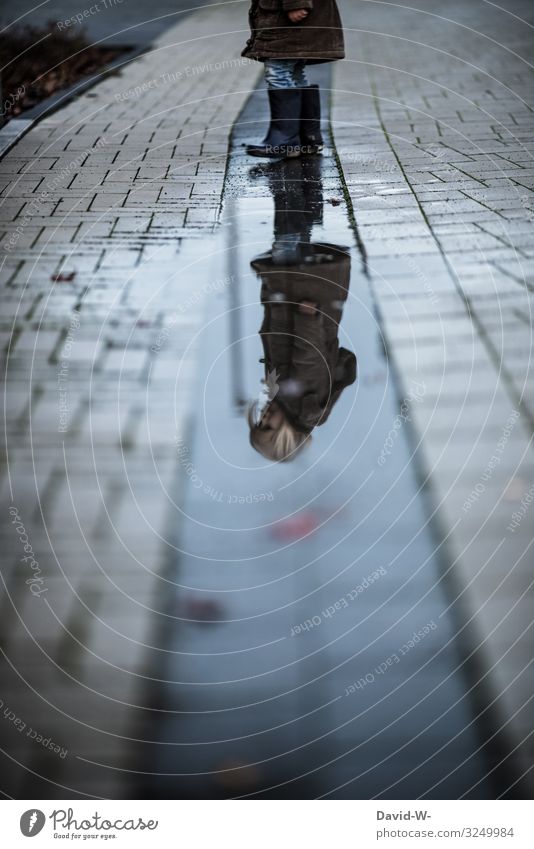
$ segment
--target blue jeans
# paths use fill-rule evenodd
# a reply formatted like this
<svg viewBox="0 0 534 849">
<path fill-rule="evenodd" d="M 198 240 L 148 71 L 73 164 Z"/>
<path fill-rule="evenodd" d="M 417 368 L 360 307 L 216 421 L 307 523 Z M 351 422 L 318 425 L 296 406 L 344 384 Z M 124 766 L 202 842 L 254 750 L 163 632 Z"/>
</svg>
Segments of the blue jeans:
<svg viewBox="0 0 534 849">
<path fill-rule="evenodd" d="M 298 88 L 308 86 L 308 82 L 305 70 L 306 61 L 302 59 L 271 59 L 264 59 L 265 73 L 265 77 L 268 87 L 275 89 Z"/>
</svg>

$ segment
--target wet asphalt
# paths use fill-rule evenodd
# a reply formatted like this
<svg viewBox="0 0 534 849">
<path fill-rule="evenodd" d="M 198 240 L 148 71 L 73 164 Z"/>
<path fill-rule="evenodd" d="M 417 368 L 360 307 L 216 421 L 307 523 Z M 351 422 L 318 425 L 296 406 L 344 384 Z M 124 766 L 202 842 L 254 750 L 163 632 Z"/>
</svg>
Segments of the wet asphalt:
<svg viewBox="0 0 534 849">
<path fill-rule="evenodd" d="M 431 504 L 419 484 L 408 412 L 424 396 L 424 385 L 410 387 L 403 397 L 387 359 L 362 252 L 349 217 L 335 159 L 329 144 L 323 155 L 271 165 L 248 158 L 242 143 L 261 136 L 267 118 L 265 92 L 253 93 L 233 132 L 224 201 L 223 224 L 218 235 L 191 248 L 190 272 L 209 295 L 206 316 L 195 343 L 198 360 L 196 405 L 187 438 L 176 442 L 179 471 L 171 527 L 175 546 L 167 561 L 166 625 L 156 636 L 164 652 L 146 660 L 153 682 L 149 695 L 151 708 L 134 732 L 147 742 L 131 766 L 139 771 L 134 792 L 157 798 L 494 798 L 498 791 L 491 755 L 483 745 L 484 729 L 477 717 L 459 628 L 430 516 Z M 251 400 L 265 397 L 265 354 L 259 329 L 287 335 L 287 326 L 272 324 L 288 302 L 305 363 L 338 345 L 357 359 L 357 379 L 344 385 L 327 418 L 313 430 L 311 444 L 290 463 L 271 463 L 251 447 L 245 409 Z M 295 234 L 303 253 L 272 265 L 273 240 L 294 250 Z M 318 305 L 319 315 L 298 314 L 299 292 L 304 300 Z M 277 388 L 283 398 L 299 392 L 299 385 L 289 383 Z M 323 351 L 317 321 L 320 317 L 329 341 Z M 328 87 L 327 71 L 317 77 Z"/>
</svg>

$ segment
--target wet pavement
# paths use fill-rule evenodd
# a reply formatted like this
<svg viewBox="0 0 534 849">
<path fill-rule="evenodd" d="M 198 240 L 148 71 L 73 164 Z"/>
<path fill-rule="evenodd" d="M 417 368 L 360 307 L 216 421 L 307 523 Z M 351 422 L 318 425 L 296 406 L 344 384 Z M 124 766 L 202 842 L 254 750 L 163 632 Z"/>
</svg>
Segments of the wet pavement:
<svg viewBox="0 0 534 849">
<path fill-rule="evenodd" d="M 2 299 L 0 332 L 7 374 L 5 439 L 1 481 L 3 502 L 19 512 L 2 511 L 0 531 L 3 591 L 0 630 L 3 711 L 20 722 L 0 722 L 3 791 L 17 798 L 126 798 L 125 776 L 138 717 L 146 703 L 144 684 L 160 657 L 151 634 L 162 606 L 154 602 L 166 549 L 168 493 L 176 477 L 175 429 L 180 430 L 194 393 L 195 357 L 190 345 L 207 296 L 194 271 L 204 240 L 216 230 L 225 173 L 229 130 L 247 98 L 260 68 L 237 61 L 243 40 L 239 7 L 200 9 L 160 36 L 152 49 L 39 123 L 2 158 Z M 29 590 L 30 565 L 23 560 L 17 527 L 27 532 L 41 583 Z M 26 733 L 31 730 L 61 746 L 63 755 L 45 748 Z M 93 768 L 88 759 L 105 765 Z"/>
<path fill-rule="evenodd" d="M 145 731 L 157 731 L 157 747 L 147 746 L 142 758 L 141 792 L 165 797 L 400 798 L 489 798 L 497 792 L 474 713 L 429 517 L 429 503 L 418 483 L 408 434 L 411 408 L 423 400 L 425 384 L 414 385 L 402 400 L 386 358 L 363 260 L 349 221 L 334 155 L 253 166 L 241 143 L 261 131 L 266 99 L 262 92 L 250 100 L 235 129 L 225 192 L 222 244 L 196 269 L 203 280 L 213 281 L 213 293 L 198 337 L 199 367 L 195 408 L 186 437 L 177 441 L 180 484 L 176 512 L 178 557 L 169 560 L 165 644 L 169 652 L 158 676 L 165 681 L 152 705 L 161 713 L 148 719 Z M 274 444 L 281 414 L 293 429 L 293 438 L 281 447 Z M 258 398 L 256 418 L 250 429 L 243 408 Z M 277 449 L 286 462 L 270 462 Z"/>
<path fill-rule="evenodd" d="M 247 28 L 241 3 L 205 6 L 160 36 L 152 49 L 31 129 L 1 161 L 2 337 L 7 380 L 1 528 L 3 599 L 0 612 L 2 791 L 17 798 L 120 798 L 157 796 L 414 797 L 418 796 L 529 797 L 522 780 L 532 774 L 532 678 L 531 461 L 532 119 L 525 0 L 512 0 L 509 13 L 495 5 L 427 0 L 425 9 L 341 0 L 348 59 L 335 65 L 329 95 L 335 154 L 270 168 L 246 158 L 240 142 L 262 136 L 266 99 L 252 99 L 235 130 L 227 172 L 228 136 L 261 70 L 238 59 Z M 258 401 L 253 442 L 245 413 L 252 400 Z M 272 464 L 273 451 L 293 461 Z"/>
</svg>

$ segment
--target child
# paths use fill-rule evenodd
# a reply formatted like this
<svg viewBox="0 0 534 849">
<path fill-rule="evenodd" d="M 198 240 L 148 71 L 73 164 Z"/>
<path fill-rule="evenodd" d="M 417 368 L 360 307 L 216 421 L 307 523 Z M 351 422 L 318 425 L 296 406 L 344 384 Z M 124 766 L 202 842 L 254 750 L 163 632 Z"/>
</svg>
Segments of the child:
<svg viewBox="0 0 534 849">
<path fill-rule="evenodd" d="M 274 462 L 283 462 L 294 459 L 306 443 L 310 434 L 298 430 L 288 419 L 284 411 L 273 399 L 266 407 L 261 415 L 258 415 L 258 405 L 252 405 L 248 414 L 248 420 L 250 431 L 250 443 L 262 456 Z"/>
<path fill-rule="evenodd" d="M 270 167 L 269 182 L 275 203 L 274 240 L 272 249 L 253 260 L 252 267 L 262 282 L 261 299 L 264 309 L 264 318 L 260 331 L 264 352 L 265 384 L 268 392 L 266 405 L 254 404 L 249 411 L 250 442 L 255 449 L 269 460 L 282 462 L 294 459 L 304 446 L 310 443 L 313 429 L 325 423 L 344 389 L 356 380 L 357 365 L 355 355 L 339 345 L 338 334 L 344 305 L 348 295 L 350 276 L 350 253 L 346 247 L 311 241 L 312 227 L 320 212 L 321 183 L 316 160 L 289 160 Z"/>
<path fill-rule="evenodd" d="M 305 444 L 310 442 L 312 430 L 325 423 L 344 389 L 355 381 L 357 368 L 355 355 L 338 344 L 338 328 L 348 291 L 350 268 L 350 256 L 345 248 L 329 244 L 309 243 L 307 261 L 297 264 L 284 265 L 274 264 L 272 251 L 251 263 L 262 280 L 261 298 L 265 312 L 260 334 L 263 344 L 266 382 L 269 390 L 268 401 L 262 412 L 254 404 L 249 413 L 250 440 L 253 447 L 268 459 L 275 461 L 293 460 Z"/>
<path fill-rule="evenodd" d="M 307 84 L 306 65 L 336 60 L 345 57 L 342 25 L 335 0 L 253 0 L 249 14 L 251 36 L 241 55 L 264 62 L 271 116 L 270 128 L 262 144 L 248 145 L 247 152 L 251 155 L 265 157 L 288 158 L 321 152 L 323 145 L 321 134 L 320 92 L 318 86 Z"/>
</svg>

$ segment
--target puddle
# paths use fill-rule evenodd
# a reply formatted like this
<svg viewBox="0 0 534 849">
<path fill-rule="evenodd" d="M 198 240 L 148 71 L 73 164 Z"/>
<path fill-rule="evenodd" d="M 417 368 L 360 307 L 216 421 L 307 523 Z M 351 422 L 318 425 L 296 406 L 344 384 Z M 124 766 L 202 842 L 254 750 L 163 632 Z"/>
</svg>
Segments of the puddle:
<svg viewBox="0 0 534 849">
<path fill-rule="evenodd" d="M 398 398 L 377 323 L 368 282 L 343 203 L 334 205 L 327 200 L 344 196 L 332 155 L 268 164 L 247 159 L 241 142 L 257 133 L 264 98 L 254 94 L 234 135 L 221 230 L 201 265 L 202 286 L 212 282 L 204 321 L 195 342 L 199 360 L 196 405 L 187 436 L 176 440 L 178 479 L 174 524 L 176 548 L 167 575 L 166 660 L 157 676 L 165 681 L 144 734 L 159 745 L 147 747 L 142 792 L 160 798 L 278 797 L 283 798 L 450 798 L 491 796 L 454 640 L 423 494 L 418 488 L 408 435 L 410 408 L 425 403 L 425 384 L 410 385 L 404 399 Z"/>
</svg>

